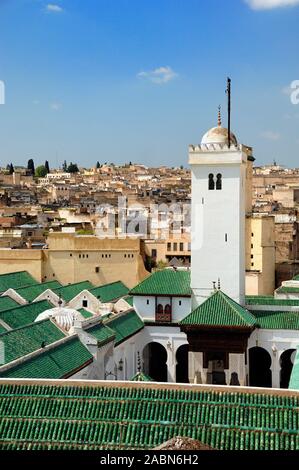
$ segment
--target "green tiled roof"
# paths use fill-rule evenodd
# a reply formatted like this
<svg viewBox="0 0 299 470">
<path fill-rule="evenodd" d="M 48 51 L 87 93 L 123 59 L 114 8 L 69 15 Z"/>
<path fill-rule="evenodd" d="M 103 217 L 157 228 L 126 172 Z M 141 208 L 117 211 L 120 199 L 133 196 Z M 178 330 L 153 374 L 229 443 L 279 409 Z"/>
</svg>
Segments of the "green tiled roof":
<svg viewBox="0 0 299 470">
<path fill-rule="evenodd" d="M 295 277 L 294 275 L 293 280 L 298 281 L 299 281 L 299 274 L 295 275 Z"/>
<path fill-rule="evenodd" d="M 39 283 L 26 271 L 20 271 L 22 272 L 18 272 L 5 274 L 0 275 L 0 293 L 5 292 L 7 289 L 12 288 L 17 289 L 21 287 L 37 284 Z"/>
<path fill-rule="evenodd" d="M 137 372 L 131 379 L 131 381 L 138 382 L 152 382 L 154 381 L 151 377 L 147 375 L 142 372 Z"/>
<path fill-rule="evenodd" d="M 42 353 L 4 372 L 0 373 L 0 377 L 23 378 L 44 378 L 55 379 L 66 378 L 82 368 L 86 363 L 90 362 L 93 357 L 86 347 L 81 343 L 77 336 L 68 341 Z"/>
<path fill-rule="evenodd" d="M 2 296 L 4 297 L 0 297 L 0 312 L 13 308 L 19 306 L 19 304 L 14 300 L 7 296 Z"/>
<path fill-rule="evenodd" d="M 98 342 L 98 344 L 104 344 L 111 341 L 115 338 L 115 333 L 111 328 L 106 325 L 102 323 L 101 323 L 86 330 L 89 334 L 96 338 Z"/>
<path fill-rule="evenodd" d="M 49 320 L 45 320 L 43 321 L 31 324 L 24 327 L 9 331 L 4 334 L 0 335 L 0 341 L 4 343 L 5 351 L 5 363 L 8 363 L 39 349 L 42 347 L 42 343 L 48 345 L 66 336 Z"/>
<path fill-rule="evenodd" d="M 295 330 L 299 330 L 299 312 L 291 312 L 293 311 L 288 312 L 268 311 L 252 311 L 252 313 L 256 319 L 256 326 L 262 329 L 278 329 Z"/>
<path fill-rule="evenodd" d="M 50 281 L 46 283 L 43 283 L 18 289 L 15 289 L 18 294 L 28 302 L 31 302 L 48 289 L 52 289 L 53 290 L 62 287 L 62 286 L 59 282 L 55 280 L 56 281 Z"/>
<path fill-rule="evenodd" d="M 290 379 L 289 385 L 289 389 L 298 390 L 299 390 L 299 349 L 298 347 L 294 362 Z"/>
<path fill-rule="evenodd" d="M 91 282 L 87 281 L 83 281 L 78 283 L 68 285 L 54 290 L 54 292 L 64 300 L 64 301 L 69 302 L 81 292 L 84 290 L 90 290 L 94 287 Z"/>
<path fill-rule="evenodd" d="M 121 281 L 117 281 L 117 282 L 112 283 L 101 286 L 91 289 L 90 288 L 90 292 L 96 297 L 100 299 L 102 303 L 107 303 L 122 297 L 128 294 L 129 290 Z"/>
<path fill-rule="evenodd" d="M 296 294 L 298 294 L 299 292 L 299 287 L 282 286 L 276 290 L 277 293 Z"/>
<path fill-rule="evenodd" d="M 53 308 L 53 306 L 46 300 L 41 300 L 43 301 L 35 302 L 30 304 L 19 306 L 15 308 L 10 309 L 0 313 L 0 319 L 4 321 L 7 325 L 13 329 L 21 327 L 29 324 L 34 322 L 38 315 L 46 310 Z"/>
<path fill-rule="evenodd" d="M 133 296 L 129 296 L 124 299 L 132 308 L 133 306 Z"/>
<path fill-rule="evenodd" d="M 180 324 L 185 325 L 198 325 L 234 327 L 254 327 L 255 323 L 255 318 L 249 311 L 242 307 L 231 299 L 221 291 L 216 291 L 202 304 L 181 321 Z"/>
<path fill-rule="evenodd" d="M 250 306 L 250 305 L 254 305 L 283 306 L 298 306 L 299 308 L 299 299 L 297 300 L 285 299 L 280 299 L 272 297 L 262 296 L 246 296 L 245 303 Z"/>
<path fill-rule="evenodd" d="M 147 278 L 131 290 L 130 295 L 154 295 L 187 296 L 191 296 L 190 279 L 190 271 L 184 270 L 180 270 L 164 269 L 166 270 L 158 271 Z"/>
<path fill-rule="evenodd" d="M 226 387 L 221 388 L 177 385 L 166 387 L 144 383 L 132 382 L 125 384 L 82 383 L 70 384 L 66 381 L 62 384 L 27 382 L 8 383 L 0 380 L 0 450 L 7 450 L 87 450 L 140 449 L 149 450 L 177 436 L 193 438 L 218 450 L 299 450 L 298 430 L 299 426 L 299 415 L 296 411 L 299 403 L 298 392 L 264 392 L 237 391 Z"/>
<path fill-rule="evenodd" d="M 93 314 L 84 308 L 80 308 L 82 309 L 78 309 L 78 311 L 82 316 L 83 318 L 87 319 L 93 317 Z"/>
<path fill-rule="evenodd" d="M 131 336 L 135 334 L 143 328 L 145 327 L 143 322 L 134 310 L 132 310 L 125 313 L 121 313 L 116 319 L 110 320 L 106 323 L 116 334 L 116 339 L 115 344 L 117 345 L 124 341 Z"/>
<path fill-rule="evenodd" d="M 3 326 L 0 324 L 0 335 L 8 331 L 7 330 L 4 326 Z"/>
</svg>

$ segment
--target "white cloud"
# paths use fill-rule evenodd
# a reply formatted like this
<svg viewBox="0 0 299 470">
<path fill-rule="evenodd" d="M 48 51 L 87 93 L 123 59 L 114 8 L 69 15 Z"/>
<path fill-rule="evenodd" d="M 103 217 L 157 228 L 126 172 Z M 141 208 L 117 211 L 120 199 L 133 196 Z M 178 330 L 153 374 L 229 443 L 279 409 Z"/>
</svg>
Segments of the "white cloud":
<svg viewBox="0 0 299 470">
<path fill-rule="evenodd" d="M 261 136 L 266 139 L 268 140 L 275 141 L 279 140 L 281 136 L 279 133 L 269 130 L 270 131 L 265 131 L 261 133 Z"/>
<path fill-rule="evenodd" d="M 290 96 L 293 92 L 294 91 L 290 85 L 283 87 L 282 92 L 284 94 Z"/>
<path fill-rule="evenodd" d="M 60 110 L 62 106 L 61 103 L 55 102 L 54 102 L 50 104 L 50 108 L 52 111 L 56 111 Z"/>
<path fill-rule="evenodd" d="M 256 10 L 268 10 L 276 8 L 283 7 L 294 6 L 299 5 L 299 0 L 245 0 L 248 5 L 249 5 L 251 9 Z"/>
<path fill-rule="evenodd" d="M 63 12 L 63 8 L 56 4 L 47 4 L 46 9 L 48 12 L 59 13 Z"/>
<path fill-rule="evenodd" d="M 143 71 L 137 74 L 137 77 L 142 79 L 146 79 L 156 84 L 165 84 L 172 80 L 174 80 L 178 75 L 177 73 L 173 71 L 171 67 L 167 66 L 163 66 L 165 67 L 160 67 L 155 69 L 151 71 Z"/>
</svg>

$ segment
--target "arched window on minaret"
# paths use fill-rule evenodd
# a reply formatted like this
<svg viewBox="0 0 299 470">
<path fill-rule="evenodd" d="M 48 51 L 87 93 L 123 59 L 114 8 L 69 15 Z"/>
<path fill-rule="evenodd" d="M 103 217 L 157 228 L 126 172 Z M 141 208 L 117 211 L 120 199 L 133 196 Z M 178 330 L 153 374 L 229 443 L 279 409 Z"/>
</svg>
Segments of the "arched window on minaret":
<svg viewBox="0 0 299 470">
<path fill-rule="evenodd" d="M 222 190 L 222 175 L 219 173 L 218 175 L 217 173 L 216 189 L 217 190 Z"/>
<path fill-rule="evenodd" d="M 209 174 L 209 190 L 213 190 L 215 189 L 215 185 L 214 176 L 213 174 Z"/>
</svg>

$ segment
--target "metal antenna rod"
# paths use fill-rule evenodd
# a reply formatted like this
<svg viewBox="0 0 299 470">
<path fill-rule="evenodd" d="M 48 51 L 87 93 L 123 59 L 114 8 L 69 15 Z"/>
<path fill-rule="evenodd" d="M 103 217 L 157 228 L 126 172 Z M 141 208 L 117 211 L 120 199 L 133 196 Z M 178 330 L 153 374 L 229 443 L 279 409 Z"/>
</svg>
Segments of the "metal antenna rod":
<svg viewBox="0 0 299 470">
<path fill-rule="evenodd" d="M 226 90 L 228 97 L 228 146 L 230 149 L 231 145 L 231 79 L 229 78 L 227 78 L 227 90 Z"/>
</svg>

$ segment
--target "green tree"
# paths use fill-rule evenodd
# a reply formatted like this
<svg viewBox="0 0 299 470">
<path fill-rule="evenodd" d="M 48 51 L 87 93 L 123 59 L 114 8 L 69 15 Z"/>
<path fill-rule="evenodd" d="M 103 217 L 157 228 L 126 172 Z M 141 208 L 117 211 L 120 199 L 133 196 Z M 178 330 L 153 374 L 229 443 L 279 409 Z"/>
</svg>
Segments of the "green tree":
<svg viewBox="0 0 299 470">
<path fill-rule="evenodd" d="M 47 174 L 47 170 L 45 166 L 46 165 L 41 165 L 37 167 L 35 171 L 35 176 L 41 178 L 46 176 Z"/>
<path fill-rule="evenodd" d="M 45 166 L 47 173 L 50 173 L 50 169 L 48 160 L 45 161 Z"/>
<path fill-rule="evenodd" d="M 29 159 L 28 162 L 27 168 L 33 176 L 35 173 L 35 168 L 34 161 L 33 159 Z"/>
<path fill-rule="evenodd" d="M 14 167 L 12 163 L 9 165 L 9 173 L 12 175 L 14 172 L 14 170 L 15 172 Z"/>
<path fill-rule="evenodd" d="M 101 166 L 99 162 L 100 161 L 97 161 L 96 166 L 97 169 L 101 168 Z"/>
<path fill-rule="evenodd" d="M 67 169 L 68 174 L 69 173 L 78 173 L 79 171 L 77 164 L 73 164 L 71 161 Z"/>
<path fill-rule="evenodd" d="M 62 167 L 63 171 L 66 172 L 67 172 L 67 168 L 68 168 L 66 160 L 64 160 Z"/>
</svg>

